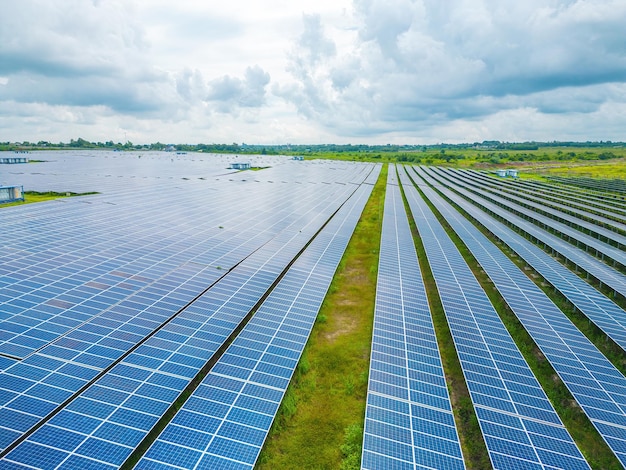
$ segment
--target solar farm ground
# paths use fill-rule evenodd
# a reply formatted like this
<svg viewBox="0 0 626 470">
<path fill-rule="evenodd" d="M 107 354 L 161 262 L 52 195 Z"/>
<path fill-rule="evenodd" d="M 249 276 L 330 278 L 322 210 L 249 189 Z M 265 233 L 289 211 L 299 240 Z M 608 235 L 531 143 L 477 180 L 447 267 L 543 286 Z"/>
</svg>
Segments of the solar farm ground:
<svg viewBox="0 0 626 470">
<path fill-rule="evenodd" d="M 589 181 L 514 182 L 471 171 L 321 160 L 298 162 L 278 156 L 245 157 L 262 172 L 235 172 L 227 168 L 243 157 L 193 154 L 86 152 L 51 152 L 41 154 L 41 164 L 14 166 L 0 174 L 1 184 L 23 184 L 26 190 L 100 194 L 0 209 L 0 468 L 140 468 L 621 468 L 626 462 L 626 313 L 622 223 L 626 224 L 624 197 L 609 188 L 589 189 Z"/>
</svg>

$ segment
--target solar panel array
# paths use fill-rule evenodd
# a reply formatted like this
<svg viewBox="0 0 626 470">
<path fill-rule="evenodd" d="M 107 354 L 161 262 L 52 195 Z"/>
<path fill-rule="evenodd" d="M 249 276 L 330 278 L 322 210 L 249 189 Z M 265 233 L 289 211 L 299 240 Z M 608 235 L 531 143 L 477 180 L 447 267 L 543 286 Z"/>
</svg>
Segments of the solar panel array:
<svg viewBox="0 0 626 470">
<path fill-rule="evenodd" d="M 109 464 L 120 465 L 168 408 L 174 397 L 178 396 L 223 343 L 224 343 L 291 261 L 333 212 L 335 206 L 332 202 L 321 199 L 320 204 L 326 205 L 327 213 L 322 212 L 313 219 L 294 224 L 293 230 L 285 230 L 242 262 L 182 312 L 115 365 L 111 371 L 88 387 L 58 414 L 7 456 L 8 460 L 19 454 L 22 447 L 54 446 L 47 437 L 43 442 L 41 436 L 54 435 L 53 441 L 67 435 L 72 435 L 77 445 L 64 447 L 65 458 L 92 457 L 84 449 L 98 448 L 106 444 L 110 450 L 98 457 Z M 74 422 L 77 416 L 89 422 L 83 426 L 65 428 L 57 422 Z M 310 219 L 311 215 L 303 214 L 302 219 Z M 116 436 L 124 436 L 121 443 Z M 164 401 L 163 394 L 171 398 Z M 120 415 L 124 416 L 124 422 L 120 422 Z M 63 457 L 63 453 L 58 453 L 59 459 Z"/>
<path fill-rule="evenodd" d="M 444 186 L 448 187 L 482 209 L 496 215 L 503 220 L 537 240 L 553 251 L 591 275 L 607 286 L 626 297 L 626 276 L 603 263 L 582 249 L 578 249 L 562 239 L 515 215 L 479 196 L 465 189 L 460 185 L 447 180 Z M 419 169 L 441 184 L 442 180 L 433 173 L 423 168 Z"/>
<path fill-rule="evenodd" d="M 558 221 L 601 240 L 606 241 L 615 246 L 626 246 L 626 238 L 617 228 L 625 229 L 623 225 L 587 212 L 569 207 L 564 204 L 556 203 L 551 204 L 530 195 L 519 195 L 506 190 L 501 182 L 492 178 L 486 181 L 476 179 L 472 173 L 466 173 L 463 181 L 472 186 L 492 193 L 502 200 L 509 201 L 530 209 L 535 213 L 547 216 L 552 219 Z M 460 171 L 442 168 L 437 171 L 455 178 L 461 175 Z"/>
<path fill-rule="evenodd" d="M 388 175 L 379 261 L 374 324 L 363 445 L 362 469 L 399 468 L 427 468 L 456 469 L 465 468 L 430 311 L 415 249 L 394 168 L 390 168 Z"/>
<path fill-rule="evenodd" d="M 621 264 L 622 266 L 626 266 L 626 254 L 622 249 L 604 242 L 596 237 L 589 235 L 580 231 L 575 228 L 546 216 L 542 215 L 534 210 L 513 202 L 505 200 L 498 195 L 473 187 L 463 180 L 458 178 L 452 178 L 437 170 L 432 171 L 444 178 L 447 182 L 471 191 L 473 194 L 492 202 L 506 209 L 509 213 L 521 215 L 526 219 L 543 228 L 547 227 L 552 231 L 560 234 L 563 239 L 575 246 L 588 247 L 597 252 L 599 257 Z M 614 232 L 608 230 L 607 237 L 615 239 L 614 244 L 620 244 L 623 242 L 617 240 L 618 235 Z M 571 217 L 563 213 L 563 217 Z"/>
<path fill-rule="evenodd" d="M 412 184 L 403 169 L 401 180 L 431 267 L 483 436 L 494 468 L 590 468 L 585 461 L 499 317 L 488 298 L 452 241 Z"/>
<path fill-rule="evenodd" d="M 442 170 L 453 176 L 460 176 L 479 185 L 479 187 L 488 188 L 500 191 L 505 194 L 520 195 L 516 200 L 521 200 L 525 199 L 531 201 L 539 206 L 544 205 L 553 209 L 576 217 L 590 223 L 598 225 L 606 229 L 624 234 L 626 231 L 626 224 L 614 213 L 609 212 L 561 198 L 552 198 L 550 193 L 537 191 L 536 187 L 531 190 L 527 189 L 519 184 L 513 184 L 518 180 L 509 180 L 501 178 L 496 179 L 474 171 L 466 170 L 444 169 Z"/>
<path fill-rule="evenodd" d="M 536 194 L 540 194 L 547 199 L 561 201 L 581 207 L 591 211 L 595 210 L 606 217 L 615 217 L 617 221 L 626 222 L 626 204 L 605 197 L 601 194 L 595 195 L 588 194 L 569 188 L 562 188 L 555 185 L 537 181 L 517 179 L 511 182 L 512 186 L 526 192 L 533 192 Z"/>
<path fill-rule="evenodd" d="M 346 200 L 379 173 L 380 165 L 307 163 L 267 169 L 261 178 L 196 181 L 172 182 L 125 192 L 109 188 L 105 194 L 43 204 L 3 209 L 0 229 L 9 236 L 0 241 L 0 326 L 5 332 L 0 335 L 0 357 L 0 467 L 49 468 L 117 468 L 235 329 L 291 261 Z"/>
<path fill-rule="evenodd" d="M 517 253 L 521 258 L 538 272 L 605 333 L 626 351 L 626 316 L 623 309 L 535 245 L 530 242 L 453 192 L 440 187 L 439 191 L 464 210 Z M 423 172 L 417 172 L 429 183 L 434 181 Z"/>
<path fill-rule="evenodd" d="M 597 191 L 608 192 L 613 192 L 621 196 L 622 200 L 626 194 L 626 184 L 623 179 L 611 179 L 601 180 L 592 178 L 580 177 L 569 177 L 549 176 L 550 179 L 561 184 L 569 185 Z"/>
<path fill-rule="evenodd" d="M 135 467 L 143 469 L 188 468 L 253 468 L 264 443 L 335 270 L 380 171 L 381 165 L 328 161 L 293 162 L 284 157 L 250 156 L 254 166 L 273 166 L 261 172 L 236 172 L 226 167 L 238 157 L 149 153 L 58 152 L 45 163 L 12 168 L 0 178 L 19 178 L 26 190 L 100 191 L 104 194 L 1 209 L 0 244 L 0 469 L 113 469 L 122 466 L 174 409 L 180 408 Z M 550 218 L 537 214 L 541 200 L 532 200 L 532 183 L 512 197 L 518 183 L 488 179 L 474 172 L 415 168 L 411 175 L 467 244 L 615 455 L 626 465 L 626 379 L 504 254 L 422 181 L 430 183 L 506 243 L 622 347 L 626 347 L 626 312 L 547 254 L 487 214 L 499 216 L 626 297 L 626 276 L 580 249 L 542 229 L 554 230 L 619 265 L 624 253 L 552 219 L 559 218 L 581 228 L 595 214 L 600 223 L 620 231 L 620 199 L 601 193 L 563 188 L 551 198 Z M 424 287 L 395 168 L 389 168 L 381 244 L 362 458 L 362 468 L 464 468 L 464 463 Z M 589 468 L 558 417 L 482 289 L 403 169 L 399 174 L 430 263 L 493 468 Z M 195 378 L 207 375 L 183 404 Z"/>
<path fill-rule="evenodd" d="M 336 269 L 371 191 L 371 186 L 363 185 L 356 194 L 337 214 L 296 261 L 218 362 L 149 449 L 136 467 L 141 469 L 184 468 L 252 468 L 257 458 L 309 335 L 317 314 Z"/>
<path fill-rule="evenodd" d="M 181 210 L 174 217 L 156 204 L 128 211 L 109 205 L 86 207 L 80 203 L 71 204 L 68 211 L 47 211 L 45 220 L 38 219 L 37 227 L 30 227 L 27 219 L 7 219 L 7 237 L 20 235 L 0 259 L 0 288 L 0 353 L 12 357 L 23 358 L 108 309 L 125 313 L 124 302 L 132 302 L 134 311 L 138 305 L 153 306 L 156 298 L 160 304 L 167 304 L 169 297 L 185 297 L 165 307 L 175 311 L 201 292 L 196 286 L 187 284 L 195 282 L 203 288 L 215 281 L 228 269 L 269 240 L 296 215 L 293 205 L 272 196 L 273 207 L 260 197 L 258 202 L 249 197 L 242 200 L 245 211 L 234 211 L 218 198 L 206 205 L 197 200 L 193 206 L 171 208 Z M 302 195 L 302 205 L 316 204 L 314 195 Z M 339 186 L 335 191 L 339 201 L 347 189 Z M 27 242 L 19 229 L 26 227 L 29 234 Z M 187 222 L 187 217 L 194 219 L 194 225 Z M 94 209 L 99 217 L 92 221 Z M 279 193 L 283 199 L 288 192 Z"/>
<path fill-rule="evenodd" d="M 424 192 L 463 240 L 504 298 L 561 378 L 583 410 L 621 462 L 626 466 L 626 379 L 525 274 L 467 220 L 429 188 L 423 188 Z"/>
</svg>

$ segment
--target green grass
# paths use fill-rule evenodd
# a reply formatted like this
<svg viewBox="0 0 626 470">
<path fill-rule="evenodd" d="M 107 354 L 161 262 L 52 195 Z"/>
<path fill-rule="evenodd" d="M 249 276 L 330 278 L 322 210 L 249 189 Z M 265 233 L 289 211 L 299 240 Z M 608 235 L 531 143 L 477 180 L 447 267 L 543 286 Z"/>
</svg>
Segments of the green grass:
<svg viewBox="0 0 626 470">
<path fill-rule="evenodd" d="M 24 191 L 24 201 L 19 201 L 8 203 L 0 204 L 0 208 L 27 204 L 46 201 L 70 197 L 87 195 L 98 194 L 97 192 L 78 193 L 70 192 L 61 193 L 57 192 L 46 192 Z"/>
<path fill-rule="evenodd" d="M 542 173 L 549 175 L 567 176 L 576 177 L 609 178 L 619 178 L 624 179 L 626 175 L 626 159 L 622 158 L 621 160 L 606 162 L 595 162 L 592 164 L 580 163 L 576 165 L 557 166 L 547 169 Z"/>
<path fill-rule="evenodd" d="M 359 221 L 325 299 L 298 367 L 258 461 L 257 468 L 269 470 L 292 469 L 358 469 L 360 463 L 362 434 L 373 323 L 378 260 L 387 168 L 385 166 Z"/>
</svg>

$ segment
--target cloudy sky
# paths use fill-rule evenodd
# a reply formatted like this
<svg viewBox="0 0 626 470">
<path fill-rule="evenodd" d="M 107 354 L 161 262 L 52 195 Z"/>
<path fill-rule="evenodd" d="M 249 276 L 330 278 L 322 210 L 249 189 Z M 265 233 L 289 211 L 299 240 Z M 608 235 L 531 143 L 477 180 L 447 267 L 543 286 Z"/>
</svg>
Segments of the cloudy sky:
<svg viewBox="0 0 626 470">
<path fill-rule="evenodd" d="M 93 141 L 200 143 L 418 143 L 547 140 L 626 140 L 626 0 L 262 0 L 0 0 L 0 141 L 66 141 L 80 137 Z"/>
</svg>

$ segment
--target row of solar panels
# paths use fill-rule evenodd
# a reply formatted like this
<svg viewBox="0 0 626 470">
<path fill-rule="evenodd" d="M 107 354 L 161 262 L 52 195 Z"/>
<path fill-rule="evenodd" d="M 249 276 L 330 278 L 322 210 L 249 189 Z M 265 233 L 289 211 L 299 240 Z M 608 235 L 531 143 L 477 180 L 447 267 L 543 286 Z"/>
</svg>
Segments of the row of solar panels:
<svg viewBox="0 0 626 470">
<path fill-rule="evenodd" d="M 558 186 L 554 184 L 533 180 L 516 179 L 506 181 L 506 184 L 519 189 L 525 192 L 538 192 L 547 199 L 552 201 L 555 196 L 557 202 L 561 202 L 569 204 L 576 204 L 587 210 L 600 209 L 603 215 L 617 214 L 623 220 L 626 215 L 626 201 L 622 198 L 618 198 L 610 193 L 580 190 L 574 187 Z"/>
<path fill-rule="evenodd" d="M 376 171 L 360 173 L 334 182 L 364 182 L 287 273 L 239 336 L 234 333 L 262 296 L 337 206 L 355 191 L 355 186 L 339 184 L 332 193 L 317 192 L 309 208 L 270 219 L 275 233 L 243 257 L 233 251 L 261 234 L 244 231 L 260 208 L 233 215 L 230 232 L 215 245 L 231 247 L 211 263 L 203 252 L 191 252 L 192 260 L 166 267 L 162 284 L 147 276 L 154 254 L 141 248 L 157 241 L 146 239 L 117 251 L 121 257 L 135 251 L 136 259 L 121 266 L 110 265 L 91 282 L 73 272 L 41 286 L 30 278 L 29 265 L 51 255 L 17 241 L 7 258 L 12 268 L 1 274 L 10 298 L 51 287 L 61 292 L 87 286 L 118 295 L 108 314 L 95 315 L 76 326 L 57 325 L 49 318 L 14 334 L 18 337 L 37 337 L 32 331 L 51 333 L 50 344 L 5 361 L 6 373 L 0 374 L 0 393 L 5 405 L 0 411 L 0 433 L 4 457 L 0 468 L 117 468 L 127 459 L 208 361 L 212 371 L 144 456 L 136 468 L 249 468 L 254 464 L 336 266 L 377 175 Z M 425 292 L 395 172 L 390 171 L 385 208 L 363 455 L 363 468 L 463 468 L 463 462 Z M 474 277 L 404 171 L 399 174 L 432 268 L 493 466 L 497 468 L 588 468 L 585 462 Z M 526 317 L 529 330 L 618 457 L 624 444 L 620 420 L 622 377 L 582 336 L 559 316 L 524 277 L 514 276 L 505 259 L 492 260 L 501 252 L 489 241 L 474 244 L 474 254 L 494 279 L 503 276 L 499 287 L 522 321 Z M 503 232 L 498 235 L 543 268 L 548 277 L 582 305 L 609 336 L 620 339 L 623 328 L 615 305 L 574 275 L 526 241 Z M 424 169 L 409 173 L 465 240 L 473 240 L 472 227 L 422 182 L 423 178 L 470 209 L 475 207 L 445 188 Z M 82 243 L 58 262 L 90 269 L 96 260 L 88 257 L 90 243 Z M 69 313 L 74 305 L 65 296 L 39 302 Z M 137 316 L 130 315 L 141 297 L 154 301 Z M 8 317 L 28 318 L 33 305 L 5 303 L 25 309 Z M 233 345 L 213 364 L 209 359 L 233 338 Z M 575 337 L 575 347 L 569 357 L 559 353 Z M 203 277 L 207 266 L 222 272 L 216 278 Z M 114 246 L 105 246 L 101 260 L 115 254 Z M 224 229 L 213 226 L 207 233 L 221 235 Z M 196 293 L 185 309 L 175 308 Z M 584 374 L 592 364 L 602 372 Z M 176 290 L 176 280 L 187 282 L 184 289 Z M 477 208 L 472 217 L 489 217 Z M 538 314 L 543 315 L 543 325 L 534 325 Z M 185 252 L 181 244 L 170 255 Z M 144 268 L 133 274 L 128 265 Z M 116 290 L 104 283 L 117 280 Z M 231 259 L 218 270 L 215 263 Z M 606 394 L 592 393 L 596 386 Z"/>
<path fill-rule="evenodd" d="M 602 180 L 594 178 L 576 177 L 567 177 L 549 176 L 551 180 L 561 184 L 599 191 L 608 191 L 618 193 L 624 195 L 626 194 L 626 184 L 623 179 L 610 179 Z"/>
<path fill-rule="evenodd" d="M 279 203 L 288 195 L 250 191 L 249 206 L 238 209 L 229 206 L 232 216 L 225 215 L 219 201 L 214 204 L 227 230 L 216 226 L 218 219 L 213 218 L 204 233 L 198 225 L 198 244 L 210 248 L 196 251 L 183 244 L 172 247 L 157 229 L 163 222 L 158 211 L 133 212 L 138 229 L 146 228 L 146 238 L 137 242 L 121 239 L 123 247 L 116 250 L 114 235 L 97 244 L 104 230 L 91 240 L 88 226 L 106 221 L 114 232 L 108 204 L 82 206 L 80 202 L 71 201 L 87 242 L 66 240 L 73 247 L 46 269 L 27 269 L 38 254 L 43 261 L 62 246 L 46 247 L 47 235 L 30 226 L 38 242 L 31 250 L 17 238 L 5 260 L 9 265 L 0 278 L 4 304 L 15 308 L 15 298 L 48 288 L 59 311 L 44 319 L 38 309 L 48 314 L 49 299 L 41 296 L 37 305 L 22 304 L 23 311 L 2 310 L 6 315 L 1 323 L 27 327 L 4 340 L 13 346 L 22 337 L 42 340 L 4 362 L 0 378 L 0 468 L 118 468 L 144 439 L 203 368 L 212 366 L 208 385 L 200 387 L 186 403 L 171 428 L 167 428 L 139 467 L 166 466 L 193 442 L 194 455 L 209 462 L 217 459 L 234 466 L 253 463 L 263 442 L 284 391 L 337 264 L 357 222 L 381 165 L 339 165 L 327 169 L 318 190 L 312 191 L 311 185 L 290 184 L 289 205 L 282 211 Z M 112 298 L 108 305 L 100 298 L 82 300 L 74 292 L 88 285 Z M 290 268 L 239 335 L 235 335 L 265 295 L 286 269 Z M 166 220 L 180 226 L 195 227 L 195 220 L 165 211 Z M 76 325 L 73 309 L 90 300 L 97 303 Z M 48 233 L 56 215 L 55 207 L 48 207 L 49 220 L 40 214 L 32 221 L 43 221 Z M 210 201 L 195 214 L 201 219 L 203 209 L 215 216 Z M 230 348 L 216 362 L 217 353 L 236 337 Z M 117 251 L 122 265 L 106 264 Z M 50 272 L 66 276 L 45 284 Z M 83 272 L 92 269 L 97 257 L 102 260 L 101 270 Z M 77 301 L 71 307 L 66 296 L 70 290 Z M 161 448 L 174 446 L 177 450 L 164 456 Z M 117 276 L 130 286 L 111 285 Z M 193 243 L 194 237 L 181 233 L 180 239 Z M 232 382 L 242 381 L 234 397 Z M 116 214 L 136 209 L 131 203 Z M 207 426 L 221 419 L 222 423 L 209 431 Z M 173 264 L 161 262 L 175 257 Z M 157 233 L 151 239 L 149 227 Z"/>
<path fill-rule="evenodd" d="M 541 224 L 537 224 L 508 210 L 506 206 L 499 205 L 493 202 L 489 196 L 482 195 L 475 191 L 468 190 L 462 180 L 457 179 L 453 181 L 449 178 L 444 178 L 437 172 L 430 169 L 422 169 L 436 181 L 437 186 L 448 188 L 488 213 L 505 222 L 516 230 L 535 240 L 549 250 L 571 263 L 581 270 L 622 296 L 626 296 L 626 277 L 620 272 L 612 268 L 590 253 L 589 245 L 582 243 L 580 248 L 575 244 L 580 242 L 579 235 L 585 235 L 571 228 L 563 238 L 563 231 L 559 237 L 555 232 L 560 231 L 558 222 L 548 220 Z M 593 239 L 587 243 L 593 244 L 597 243 L 598 249 L 609 248 L 619 257 L 623 257 L 623 253 Z M 533 217 L 532 212 L 526 210 L 523 215 Z M 609 262 L 616 260 L 607 257 Z M 574 242 L 570 244 L 568 237 Z"/>
<path fill-rule="evenodd" d="M 491 203 L 477 200 L 476 193 L 464 190 L 466 175 L 459 171 L 454 180 L 441 178 L 446 173 L 418 168 L 399 171 L 401 182 L 432 271 L 492 464 L 496 468 L 589 468 L 587 464 L 469 268 L 424 199 L 433 204 L 467 246 L 618 459 L 626 465 L 626 379 L 525 274 L 469 221 L 432 189 L 434 187 L 505 243 L 560 291 L 610 337 L 623 347 L 626 330 L 625 311 L 540 249 L 478 208 Z M 414 253 L 412 238 L 398 235 L 398 225 L 406 224 L 404 211 L 388 202 L 386 207 L 381 253 L 363 454 L 363 468 L 454 468 L 450 461 L 459 457 L 456 433 L 441 434 L 440 429 L 451 421 L 441 409 L 448 409 L 447 394 L 438 393 L 431 375 L 426 381 L 430 410 L 424 411 L 422 394 L 401 393 L 405 375 L 423 378 L 420 363 L 440 364 L 436 349 L 418 348 L 418 355 L 408 355 L 403 363 L 403 351 L 411 349 L 416 340 L 403 333 L 412 310 L 403 303 L 403 284 L 422 285 L 418 269 L 407 269 L 397 260 L 403 243 L 405 252 Z M 432 331 L 427 303 L 420 299 L 425 310 L 425 320 L 421 325 L 426 336 Z M 390 180 L 387 191 L 390 199 L 399 198 L 398 191 Z M 403 260 L 417 268 L 416 256 L 404 254 Z M 389 285 L 394 290 L 391 302 L 385 302 Z M 602 264 L 592 257 L 585 262 Z M 429 434 L 428 439 L 421 438 L 420 433 Z M 443 185 L 453 187 L 458 195 Z M 424 197 L 417 192 L 414 181 Z M 440 409 L 433 406 L 436 399 Z M 432 420 L 427 427 L 424 420 Z"/>
<path fill-rule="evenodd" d="M 525 201 L 531 201 L 541 211 L 543 207 L 550 210 L 544 211 L 545 216 L 555 214 L 555 217 L 561 218 L 560 212 L 573 216 L 582 221 L 588 222 L 623 235 L 626 231 L 626 215 L 621 213 L 613 206 L 600 202 L 593 206 L 586 203 L 566 198 L 570 193 L 561 190 L 560 197 L 554 197 L 554 193 L 546 190 L 539 183 L 534 183 L 531 189 L 518 179 L 512 180 L 496 179 L 482 173 L 468 170 L 448 170 L 453 175 L 460 174 L 469 180 L 486 189 L 499 191 L 503 194 L 519 196 L 516 200 Z M 565 218 L 565 223 L 569 222 L 570 218 Z"/>
<path fill-rule="evenodd" d="M 589 222 L 548 207 L 542 204 L 535 203 L 523 197 L 508 195 L 497 189 L 485 190 L 481 184 L 474 182 L 472 178 L 465 177 L 459 181 L 459 172 L 452 172 L 448 170 L 434 170 L 437 174 L 447 182 L 455 182 L 471 192 L 531 221 L 544 227 L 548 227 L 576 245 L 580 245 L 592 249 L 603 257 L 621 266 L 626 267 L 626 255 L 624 251 L 626 244 L 626 237 L 612 230 L 607 229 L 593 222 Z M 589 213 L 589 219 L 593 219 L 593 215 Z"/>
</svg>

